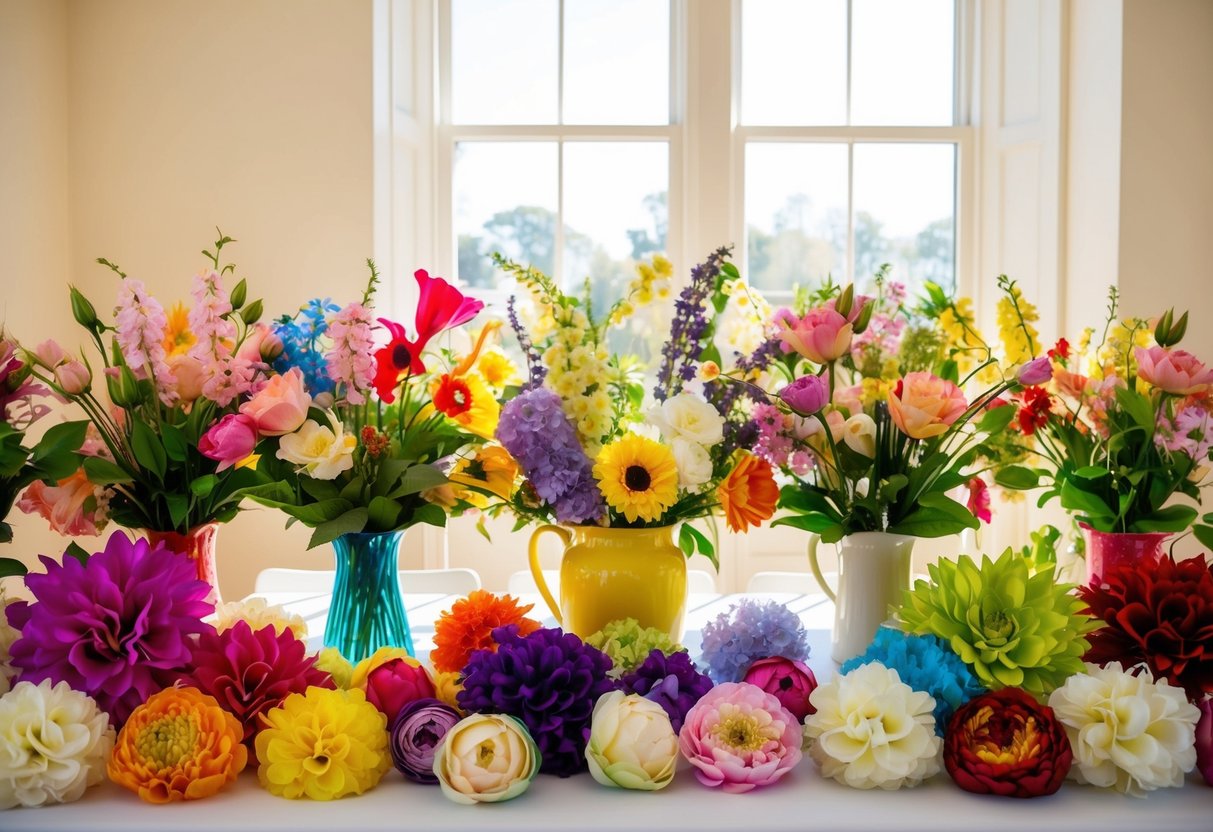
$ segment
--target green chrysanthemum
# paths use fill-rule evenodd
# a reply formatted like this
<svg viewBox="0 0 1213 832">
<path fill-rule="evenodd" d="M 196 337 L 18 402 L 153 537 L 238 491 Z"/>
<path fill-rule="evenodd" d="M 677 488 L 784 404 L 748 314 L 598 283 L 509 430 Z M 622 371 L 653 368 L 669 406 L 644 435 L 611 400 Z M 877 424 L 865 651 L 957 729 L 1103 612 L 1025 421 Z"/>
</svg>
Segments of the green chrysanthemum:
<svg viewBox="0 0 1213 832">
<path fill-rule="evenodd" d="M 980 568 L 972 558 L 963 555 L 957 562 L 942 560 L 929 567 L 931 583 L 920 580 L 906 593 L 900 617 L 907 632 L 929 633 L 944 639 L 962 660 L 970 665 L 981 682 L 990 689 L 1016 686 L 1041 696 L 1060 686 L 1070 676 L 1084 670 L 1082 657 L 1090 645 L 1083 636 L 1095 628 L 1095 622 L 1082 611 L 1085 604 L 1070 592 L 1074 585 L 1055 583 L 1053 565 L 1030 575 L 1027 560 L 1008 549 L 995 561 L 984 555 Z"/>
<path fill-rule="evenodd" d="M 642 627 L 635 618 L 627 618 L 613 621 L 585 639 L 585 643 L 602 651 L 610 657 L 614 666 L 609 675 L 616 678 L 640 665 L 655 648 L 667 655 L 685 649 L 669 638 L 668 633 L 652 627 Z"/>
</svg>

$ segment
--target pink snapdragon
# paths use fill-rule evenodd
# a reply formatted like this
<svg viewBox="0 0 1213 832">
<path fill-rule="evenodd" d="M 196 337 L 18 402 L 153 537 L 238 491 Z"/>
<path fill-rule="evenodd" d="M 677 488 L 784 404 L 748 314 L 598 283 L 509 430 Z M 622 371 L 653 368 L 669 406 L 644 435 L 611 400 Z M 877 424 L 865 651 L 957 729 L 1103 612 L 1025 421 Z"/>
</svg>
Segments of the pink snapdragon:
<svg viewBox="0 0 1213 832">
<path fill-rule="evenodd" d="M 221 274 L 212 270 L 194 276 L 191 294 L 195 301 L 189 312 L 189 326 L 196 339 L 188 354 L 206 364 L 229 357 L 237 334 L 235 323 L 225 317 L 233 311 L 227 292 L 223 288 Z"/>
<path fill-rule="evenodd" d="M 142 281 L 123 277 L 118 294 L 115 321 L 117 339 L 125 361 L 133 370 L 142 369 L 150 375 L 160 400 L 170 407 L 177 402 L 176 380 L 166 361 L 164 343 L 167 326 L 167 319 L 163 306 L 147 292 Z"/>
<path fill-rule="evenodd" d="M 229 357 L 224 359 L 212 361 L 206 370 L 202 391 L 203 396 L 213 401 L 221 407 L 225 407 L 237 398 L 250 392 L 253 388 L 261 365 L 236 357 Z"/>
<path fill-rule="evenodd" d="M 363 404 L 366 400 L 366 392 L 371 389 L 377 369 L 374 357 L 374 342 L 372 332 L 373 321 L 371 312 L 363 305 L 355 302 L 348 305 L 331 318 L 327 333 L 333 345 L 326 357 L 328 375 L 339 387 L 344 386 L 345 399 L 352 404 Z"/>
</svg>

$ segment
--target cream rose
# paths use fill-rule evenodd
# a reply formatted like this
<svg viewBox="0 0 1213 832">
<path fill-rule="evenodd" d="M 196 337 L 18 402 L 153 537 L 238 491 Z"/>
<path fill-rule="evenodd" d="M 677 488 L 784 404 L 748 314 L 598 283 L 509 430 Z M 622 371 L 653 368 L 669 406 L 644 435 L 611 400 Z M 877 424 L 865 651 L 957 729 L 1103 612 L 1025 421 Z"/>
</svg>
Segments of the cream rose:
<svg viewBox="0 0 1213 832">
<path fill-rule="evenodd" d="M 650 419 L 660 430 L 663 437 L 669 440 L 681 437 L 709 448 L 723 440 L 724 420 L 715 407 L 693 393 L 682 392 L 666 401 L 651 411 Z"/>
<path fill-rule="evenodd" d="M 678 755 L 678 741 L 665 710 L 658 704 L 639 695 L 616 690 L 601 696 L 595 704 L 586 754 L 589 770 L 595 780 L 604 786 L 653 791 L 667 787 L 674 777 Z"/>
<path fill-rule="evenodd" d="M 539 769 L 540 757 L 537 747 L 524 725 L 513 717 L 495 714 L 473 714 L 456 723 L 443 738 L 434 756 L 434 772 L 446 797 L 455 802 L 469 805 L 482 802 L 497 802 L 512 799 L 526 791 Z"/>
<path fill-rule="evenodd" d="M 702 445 L 681 437 L 675 437 L 670 444 L 679 476 L 679 485 L 684 488 L 692 489 L 702 485 L 710 480 L 712 476 L 712 463 L 709 453 Z"/>
<path fill-rule="evenodd" d="M 329 419 L 331 427 L 326 427 L 310 419 L 306 420 L 296 432 L 282 436 L 276 454 L 278 458 L 301 466 L 311 478 L 319 480 L 331 480 L 353 467 L 353 452 L 358 441 L 355 436 L 346 434 L 340 421 L 330 414 Z"/>
</svg>

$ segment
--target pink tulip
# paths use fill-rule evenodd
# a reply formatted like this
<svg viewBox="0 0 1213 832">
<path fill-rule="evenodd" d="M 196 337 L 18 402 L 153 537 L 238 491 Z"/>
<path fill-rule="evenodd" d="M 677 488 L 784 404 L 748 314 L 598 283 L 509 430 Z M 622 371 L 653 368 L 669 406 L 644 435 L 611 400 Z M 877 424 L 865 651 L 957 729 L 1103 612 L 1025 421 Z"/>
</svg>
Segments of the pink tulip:
<svg viewBox="0 0 1213 832">
<path fill-rule="evenodd" d="M 1209 369 L 1193 355 L 1183 350 L 1170 350 L 1157 346 L 1148 348 L 1135 348 L 1135 356 L 1138 363 L 1138 377 L 1165 392 L 1178 395 L 1191 395 L 1206 392 L 1213 383 L 1213 370 Z"/>
<path fill-rule="evenodd" d="M 405 706 L 420 699 L 435 698 L 435 689 L 424 667 L 411 664 L 400 657 L 389 661 L 374 669 L 367 677 L 366 690 L 367 700 L 387 716 L 388 725 L 391 725 L 398 714 Z"/>
<path fill-rule="evenodd" d="M 221 471 L 233 466 L 253 453 L 258 437 L 254 420 L 243 414 L 228 414 L 211 426 L 201 438 L 198 444 L 199 451 L 205 456 L 221 463 L 217 470 Z"/>
<path fill-rule="evenodd" d="M 820 307 L 809 311 L 802 319 L 792 322 L 782 321 L 780 336 L 783 343 L 802 356 L 819 365 L 826 364 L 839 358 L 849 351 L 853 335 L 853 326 L 847 319 L 835 310 L 825 307 Z"/>
<path fill-rule="evenodd" d="M 1197 703 L 1201 713 L 1196 729 L 1196 739 L 1195 744 L 1197 756 L 1197 769 L 1201 774 L 1208 785 L 1213 786 L 1213 700 L 1206 698 Z"/>
<path fill-rule="evenodd" d="M 1019 369 L 1018 380 L 1022 385 L 1039 385 L 1051 379 L 1053 375 L 1052 364 L 1047 356 L 1041 356 L 1026 363 Z"/>
<path fill-rule="evenodd" d="M 259 433 L 268 436 L 283 435 L 297 430 L 306 420 L 311 398 L 305 389 L 302 373 L 299 368 L 291 368 L 287 373 L 271 377 L 253 398 L 240 407 L 240 412 L 253 420 Z"/>
<path fill-rule="evenodd" d="M 17 504 L 22 511 L 28 514 L 37 513 L 48 521 L 50 528 L 61 535 L 70 536 L 97 535 L 105 525 L 105 511 L 99 511 L 96 496 L 97 490 L 81 468 L 70 476 L 58 481 L 57 485 L 49 486 L 41 481 L 36 481 L 27 488 Z"/>
<path fill-rule="evenodd" d="M 73 358 L 55 368 L 54 373 L 58 385 L 67 395 L 79 395 L 87 391 L 91 385 L 92 378 L 91 373 L 87 366 L 80 361 Z"/>
<path fill-rule="evenodd" d="M 954 384 L 927 372 L 909 372 L 889 394 L 887 399 L 891 417 L 895 425 L 904 433 L 912 438 L 921 440 L 941 435 L 964 413 L 968 405 L 961 390 Z"/>
<path fill-rule="evenodd" d="M 815 712 L 815 708 L 810 704 L 809 697 L 817 686 L 817 681 L 811 669 L 802 662 L 777 656 L 757 660 L 751 664 L 744 677 L 744 681 L 756 686 L 777 698 L 781 704 L 801 722 L 810 714 Z"/>
</svg>

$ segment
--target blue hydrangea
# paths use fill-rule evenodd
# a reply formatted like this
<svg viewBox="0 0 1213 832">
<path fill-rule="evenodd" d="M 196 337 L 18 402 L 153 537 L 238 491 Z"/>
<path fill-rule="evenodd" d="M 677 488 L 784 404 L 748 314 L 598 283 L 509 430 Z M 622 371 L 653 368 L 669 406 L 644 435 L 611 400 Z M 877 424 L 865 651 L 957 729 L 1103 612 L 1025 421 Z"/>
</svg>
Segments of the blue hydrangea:
<svg viewBox="0 0 1213 832">
<path fill-rule="evenodd" d="M 283 316 L 274 322 L 273 331 L 282 340 L 284 350 L 272 365 L 277 372 L 284 373 L 293 367 L 298 367 L 303 374 L 307 390 L 313 395 L 334 391 L 334 382 L 328 376 L 325 354 L 325 347 L 320 340 L 328 328 L 328 317 L 341 309 L 330 300 L 316 298 L 305 304 L 295 316 Z"/>
<path fill-rule="evenodd" d="M 744 598 L 739 604 L 733 605 L 727 613 L 722 613 L 704 627 L 702 638 L 702 657 L 715 683 L 740 682 L 751 663 L 759 659 L 778 656 L 794 660 L 806 661 L 809 653 L 805 628 L 796 614 L 778 602 L 772 601 L 761 602 Z"/>
<path fill-rule="evenodd" d="M 963 661 L 948 647 L 946 642 L 936 636 L 907 634 L 895 629 L 882 627 L 865 653 L 844 663 L 839 672 L 844 674 L 864 664 L 876 661 L 897 672 L 903 682 L 915 690 L 929 693 L 936 701 L 935 715 L 937 735 L 943 736 L 953 712 L 970 699 L 984 692 L 984 688 Z"/>
</svg>

